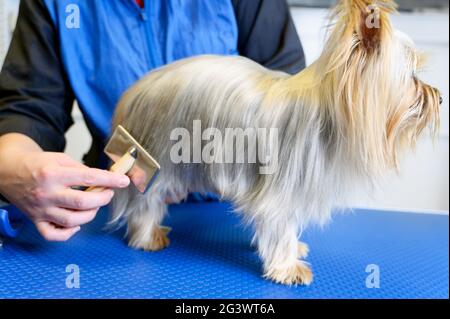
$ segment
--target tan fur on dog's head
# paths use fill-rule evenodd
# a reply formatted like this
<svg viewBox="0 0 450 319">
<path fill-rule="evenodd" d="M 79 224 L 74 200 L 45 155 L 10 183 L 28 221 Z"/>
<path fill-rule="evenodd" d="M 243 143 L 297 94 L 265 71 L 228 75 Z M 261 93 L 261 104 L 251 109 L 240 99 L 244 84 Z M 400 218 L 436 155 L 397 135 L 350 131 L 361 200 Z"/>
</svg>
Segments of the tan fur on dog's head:
<svg viewBox="0 0 450 319">
<path fill-rule="evenodd" d="M 397 167 L 397 152 L 407 146 L 414 146 L 417 138 L 424 128 L 429 125 L 434 135 L 439 126 L 440 92 L 418 79 L 417 75 L 423 60 L 421 54 L 416 51 L 411 40 L 405 35 L 394 30 L 388 16 L 396 11 L 395 2 L 388 0 L 346 0 L 339 3 L 332 13 L 333 25 L 332 31 L 323 53 L 313 68 L 321 72 L 315 73 L 316 84 L 322 88 L 316 102 L 320 105 L 325 105 L 337 132 L 346 140 L 344 144 L 348 145 L 348 152 L 362 159 L 365 163 L 364 170 L 371 174 L 381 172 L 388 168 Z"/>
</svg>

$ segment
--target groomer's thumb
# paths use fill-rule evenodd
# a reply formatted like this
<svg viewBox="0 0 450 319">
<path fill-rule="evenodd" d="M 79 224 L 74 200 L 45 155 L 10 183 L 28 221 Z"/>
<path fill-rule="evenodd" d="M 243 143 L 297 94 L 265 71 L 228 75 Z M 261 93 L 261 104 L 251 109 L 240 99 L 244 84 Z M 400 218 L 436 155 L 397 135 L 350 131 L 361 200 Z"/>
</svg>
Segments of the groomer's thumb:
<svg viewBox="0 0 450 319">
<path fill-rule="evenodd" d="M 45 240 L 49 241 L 58 242 L 67 241 L 81 229 L 80 226 L 78 226 L 71 228 L 59 228 L 51 222 L 43 221 L 36 223 L 36 227 L 39 232 Z"/>
</svg>

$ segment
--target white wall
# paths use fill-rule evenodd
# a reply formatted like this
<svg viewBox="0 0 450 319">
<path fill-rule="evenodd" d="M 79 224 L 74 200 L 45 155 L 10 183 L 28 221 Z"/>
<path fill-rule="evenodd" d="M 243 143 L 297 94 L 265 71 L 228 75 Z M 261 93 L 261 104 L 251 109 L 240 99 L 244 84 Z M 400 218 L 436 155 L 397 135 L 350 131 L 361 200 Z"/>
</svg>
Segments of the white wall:
<svg viewBox="0 0 450 319">
<path fill-rule="evenodd" d="M 92 140 L 82 116 L 82 115 L 77 105 L 75 104 L 72 116 L 74 120 L 74 124 L 69 130 L 66 135 L 67 144 L 65 152 L 74 158 L 81 161 L 84 154 L 87 153 L 90 147 Z"/>
<path fill-rule="evenodd" d="M 419 49 L 429 54 L 429 66 L 421 76 L 427 82 L 441 89 L 445 100 L 442 110 L 442 126 L 438 140 L 434 144 L 429 136 L 425 136 L 420 142 L 415 152 L 406 153 L 400 167 L 399 175 L 392 174 L 381 184 L 380 189 L 369 197 L 359 193 L 352 202 L 354 206 L 384 208 L 413 211 L 449 211 L 449 205 L 449 55 L 449 13 L 426 12 L 422 13 L 403 13 L 393 18 L 394 26 L 411 36 Z M 317 9 L 293 8 L 292 13 L 298 30 L 305 48 L 308 63 L 312 62 L 321 52 L 324 38 L 327 10 Z"/>
<path fill-rule="evenodd" d="M 19 0 L 0 0 L 0 68 L 2 67 L 3 61 L 8 49 L 11 38 L 13 28 L 15 27 L 18 13 Z"/>
</svg>

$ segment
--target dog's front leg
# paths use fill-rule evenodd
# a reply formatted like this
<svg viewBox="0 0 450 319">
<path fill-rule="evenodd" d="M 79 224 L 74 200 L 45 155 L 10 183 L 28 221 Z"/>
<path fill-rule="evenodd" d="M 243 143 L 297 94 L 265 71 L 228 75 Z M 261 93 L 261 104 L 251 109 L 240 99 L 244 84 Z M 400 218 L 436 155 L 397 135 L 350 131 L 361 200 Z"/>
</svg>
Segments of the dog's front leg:
<svg viewBox="0 0 450 319">
<path fill-rule="evenodd" d="M 129 246 L 138 249 L 142 249 L 146 251 L 157 251 L 167 247 L 169 244 L 169 240 L 167 236 L 170 230 L 170 228 L 162 226 L 160 224 L 167 210 L 167 205 L 160 198 L 157 194 L 151 194 L 142 199 L 140 205 L 134 209 L 132 213 L 128 217 L 128 229 L 127 234 L 129 241 Z"/>
<path fill-rule="evenodd" d="M 311 271 L 307 264 L 299 259 L 307 256 L 309 250 L 307 245 L 298 241 L 297 236 L 298 229 L 294 222 L 281 218 L 273 218 L 256 223 L 256 232 L 255 237 L 259 254 L 262 259 L 264 268 L 264 277 L 278 283 L 290 285 L 295 285 L 299 284 L 308 285 L 312 282 L 313 276 Z"/>
</svg>

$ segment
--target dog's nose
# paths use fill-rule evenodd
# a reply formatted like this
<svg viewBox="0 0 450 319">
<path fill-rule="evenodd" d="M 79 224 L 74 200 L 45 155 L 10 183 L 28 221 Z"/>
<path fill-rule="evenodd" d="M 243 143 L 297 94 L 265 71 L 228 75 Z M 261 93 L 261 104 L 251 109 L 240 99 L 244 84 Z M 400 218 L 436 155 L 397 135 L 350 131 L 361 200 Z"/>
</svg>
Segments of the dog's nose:
<svg viewBox="0 0 450 319">
<path fill-rule="evenodd" d="M 439 101 L 440 105 L 442 105 L 444 101 L 444 98 L 441 96 L 440 95 Z"/>
</svg>

